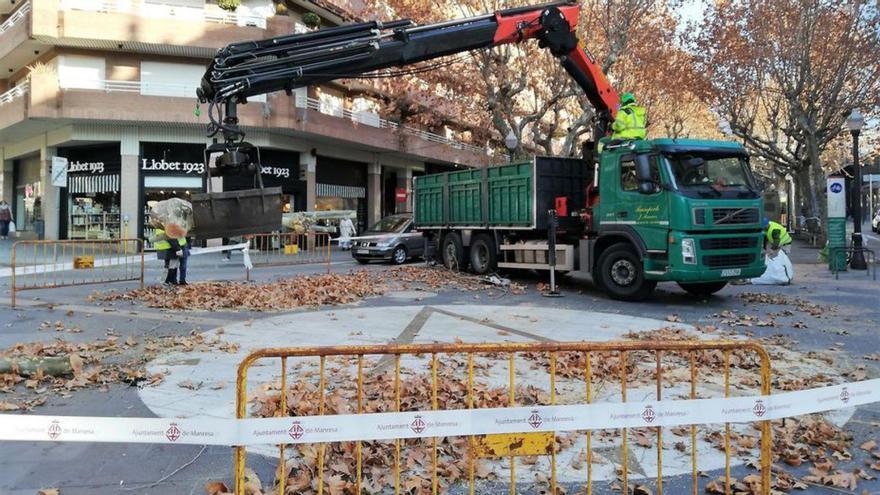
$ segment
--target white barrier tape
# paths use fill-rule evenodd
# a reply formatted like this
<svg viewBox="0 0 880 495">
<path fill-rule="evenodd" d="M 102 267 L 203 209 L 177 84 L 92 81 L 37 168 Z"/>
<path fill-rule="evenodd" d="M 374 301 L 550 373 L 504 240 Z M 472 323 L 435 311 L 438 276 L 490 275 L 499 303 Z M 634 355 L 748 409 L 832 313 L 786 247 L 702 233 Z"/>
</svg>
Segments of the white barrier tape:
<svg viewBox="0 0 880 495">
<path fill-rule="evenodd" d="M 776 395 L 727 398 L 504 408 L 274 418 L 233 419 L 199 418 L 186 419 L 0 415 L 0 440 L 143 443 L 218 445 L 222 446 L 360 441 L 530 432 L 595 430 L 629 427 L 666 427 L 696 424 L 744 423 L 776 419 L 851 407 L 880 401 L 880 379 L 875 379 Z"/>
<path fill-rule="evenodd" d="M 73 260 L 66 260 L 60 262 L 37 265 L 28 265 L 16 267 L 16 276 L 25 275 L 32 275 L 75 270 Z M 106 259 L 96 259 L 94 263 L 94 267 L 108 267 L 122 265 L 135 265 L 139 266 L 141 258 L 139 254 L 135 256 L 117 257 Z M 0 271 L 0 278 L 7 277 L 12 275 L 12 268 L 5 268 Z"/>
<path fill-rule="evenodd" d="M 16 267 L 16 275 L 32 275 L 75 270 L 72 260 L 66 260 L 55 263 L 48 263 L 40 265 L 28 265 Z M 192 248 L 190 252 L 190 256 L 195 256 L 226 251 L 242 250 L 244 257 L 244 263 L 247 268 L 253 268 L 247 253 L 249 243 L 240 243 L 233 245 L 218 246 L 203 248 Z M 139 254 L 135 256 L 115 257 L 104 259 L 96 259 L 94 267 L 109 267 L 123 265 L 139 265 L 141 257 Z M 0 278 L 12 276 L 12 268 L 4 268 L 0 270 Z M 156 258 L 148 255 L 145 260 L 149 261 Z"/>
<path fill-rule="evenodd" d="M 249 242 L 239 243 L 240 244 L 199 248 L 192 248 L 190 252 L 190 256 L 194 256 L 221 252 L 226 251 L 241 250 L 243 255 L 243 263 L 246 269 L 252 269 L 253 267 L 249 254 Z"/>
<path fill-rule="evenodd" d="M 216 246 L 201 248 L 191 248 L 190 252 L 190 256 L 194 256 L 206 254 L 216 253 L 226 251 L 243 250 L 248 249 L 249 243 L 245 242 L 240 244 Z"/>
</svg>

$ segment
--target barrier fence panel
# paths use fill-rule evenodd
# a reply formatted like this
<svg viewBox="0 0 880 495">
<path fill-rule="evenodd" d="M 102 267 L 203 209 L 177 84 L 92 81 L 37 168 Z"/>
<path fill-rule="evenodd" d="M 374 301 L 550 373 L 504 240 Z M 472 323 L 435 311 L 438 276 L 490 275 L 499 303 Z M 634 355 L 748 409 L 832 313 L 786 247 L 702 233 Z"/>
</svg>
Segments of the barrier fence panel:
<svg viewBox="0 0 880 495">
<path fill-rule="evenodd" d="M 139 239 L 120 239 L 116 240 L 28 240 L 18 241 L 13 244 L 11 258 L 12 269 L 11 280 L 11 305 L 15 307 L 17 294 L 19 291 L 138 280 L 143 288 L 144 278 L 144 260 L 143 241 Z"/>
<path fill-rule="evenodd" d="M 250 236 L 249 253 L 253 268 L 261 267 L 325 263 L 328 274 L 330 270 L 331 248 L 331 241 L 329 233 L 321 233 L 309 232 L 300 234 L 293 232 L 282 233 L 277 232 L 273 233 L 255 234 Z M 249 269 L 247 275 L 250 280 Z"/>
<path fill-rule="evenodd" d="M 770 494 L 771 460 L 770 421 L 761 419 L 765 411 L 752 411 L 755 423 L 678 426 L 657 426 L 668 411 L 645 406 L 633 415 L 592 415 L 596 430 L 540 431 L 570 418 L 550 416 L 566 409 L 540 409 L 545 406 L 587 407 L 597 411 L 604 406 L 624 407 L 626 401 L 720 398 L 770 395 L 770 360 L 761 344 L 750 341 L 666 340 L 643 341 L 544 343 L 391 345 L 262 349 L 249 354 L 239 365 L 236 385 L 237 417 L 290 417 L 292 421 L 286 433 L 292 443 L 277 445 L 279 460 L 275 473 L 276 493 L 375 493 L 391 491 L 395 493 L 440 493 L 454 484 L 468 487 L 470 494 L 487 491 L 490 475 L 506 480 L 512 495 L 518 483 L 537 483 L 554 495 L 562 482 L 577 493 L 620 491 L 628 494 L 640 483 L 658 495 L 664 492 L 664 453 L 668 476 L 688 476 L 688 491 L 696 495 L 710 480 L 699 481 L 704 471 L 724 471 L 717 483 L 725 493 L 732 493 L 731 463 L 745 453 L 760 460 L 760 488 L 752 493 Z M 387 439 L 311 444 L 302 442 L 338 428 L 366 432 L 368 428 L 390 430 L 389 435 L 366 437 Z M 246 493 L 246 485 L 254 483 L 246 472 L 246 446 L 236 446 L 234 454 L 235 493 Z M 476 425 L 479 411 L 490 414 L 517 412 L 517 421 L 492 419 L 492 425 L 517 423 L 510 427 L 480 430 Z M 411 421 L 398 415 L 386 426 L 373 425 L 383 413 L 417 413 Z M 296 421 L 297 416 L 343 415 L 320 423 Z M 461 423 L 441 423 L 432 411 L 442 411 Z M 416 438 L 440 430 L 460 436 Z M 634 421 L 638 428 L 601 428 Z M 280 369 L 265 365 L 266 359 L 280 362 Z M 260 383 L 247 383 L 249 370 Z M 643 469 L 634 470 L 631 463 L 640 461 Z M 459 428 L 442 430 L 450 424 L 466 425 Z M 748 435 L 759 432 L 758 442 Z M 680 487 L 668 493 L 684 493 Z"/>
</svg>

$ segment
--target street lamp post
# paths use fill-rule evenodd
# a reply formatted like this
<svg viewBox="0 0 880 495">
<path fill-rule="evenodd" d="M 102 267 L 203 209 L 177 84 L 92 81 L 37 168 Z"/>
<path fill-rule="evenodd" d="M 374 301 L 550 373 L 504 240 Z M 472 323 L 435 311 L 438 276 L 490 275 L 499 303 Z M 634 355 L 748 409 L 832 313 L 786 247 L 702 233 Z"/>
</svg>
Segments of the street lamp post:
<svg viewBox="0 0 880 495">
<path fill-rule="evenodd" d="M 519 144 L 517 136 L 514 133 L 512 129 L 511 129 L 505 138 L 504 142 L 509 152 L 509 158 L 512 163 L 514 159 L 514 152 Z"/>
<path fill-rule="evenodd" d="M 854 228 L 851 241 L 852 250 L 852 254 L 850 262 L 850 268 L 854 270 L 866 270 L 868 267 L 862 250 L 863 244 L 861 229 L 862 225 L 862 199 L 861 195 L 862 179 L 861 166 L 859 158 L 859 134 L 864 125 L 864 119 L 858 109 L 853 109 L 846 122 L 848 128 L 853 138 L 853 165 L 854 169 L 853 180 L 853 208 Z"/>
</svg>

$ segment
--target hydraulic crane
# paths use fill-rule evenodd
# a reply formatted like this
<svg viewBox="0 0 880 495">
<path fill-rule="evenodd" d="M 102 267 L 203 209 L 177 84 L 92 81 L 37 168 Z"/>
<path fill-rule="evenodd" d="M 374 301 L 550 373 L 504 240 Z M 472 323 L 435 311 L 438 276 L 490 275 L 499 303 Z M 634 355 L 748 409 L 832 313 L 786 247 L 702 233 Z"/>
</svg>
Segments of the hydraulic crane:
<svg viewBox="0 0 880 495">
<path fill-rule="evenodd" d="M 291 93 L 293 89 L 343 78 L 358 77 L 378 70 L 405 66 L 463 52 L 534 39 L 559 59 L 562 66 L 583 91 L 596 110 L 596 137 L 605 135 L 617 112 L 619 97 L 592 56 L 574 34 L 581 6 L 570 2 L 555 2 L 548 4 L 501 10 L 490 14 L 420 26 L 409 19 L 387 22 L 373 21 L 325 29 L 314 32 L 230 44 L 219 51 L 210 64 L 197 91 L 199 102 L 208 103 L 209 137 L 222 136 L 222 142 L 216 142 L 206 150 L 206 164 L 210 155 L 218 155 L 206 169 L 207 177 L 253 173 L 258 189 L 247 192 L 209 194 L 193 197 L 199 236 L 241 234 L 277 229 L 281 219 L 273 212 L 278 209 L 273 197 L 280 192 L 263 188 L 259 172 L 259 149 L 244 141 L 237 114 L 237 105 L 247 103 L 248 97 L 279 91 Z M 250 202 L 253 217 L 241 218 L 241 205 Z"/>
<path fill-rule="evenodd" d="M 738 143 L 703 140 L 659 139 L 610 142 L 598 153 L 587 145 L 583 158 L 535 157 L 532 161 L 482 169 L 478 188 L 470 171 L 424 176 L 414 181 L 414 225 L 439 252 L 445 265 L 484 274 L 499 268 L 549 269 L 550 264 L 561 270 L 586 274 L 612 297 L 633 301 L 646 298 L 660 281 L 676 282 L 685 290 L 702 298 L 722 289 L 730 279 L 757 277 L 766 268 L 761 252 L 763 207 L 751 173 L 746 150 Z M 595 108 L 594 142 L 605 136 L 618 111 L 619 97 L 575 33 L 580 8 L 576 3 L 558 2 L 543 5 L 508 9 L 485 15 L 420 26 L 407 19 L 384 23 L 373 21 L 300 34 L 232 44 L 220 50 L 208 68 L 198 91 L 199 100 L 209 105 L 210 135 L 218 137 L 205 153 L 213 157 L 213 166 L 205 166 L 207 175 L 253 173 L 259 189 L 192 196 L 198 236 L 216 237 L 280 229 L 280 191 L 261 188 L 259 150 L 245 141 L 235 110 L 252 96 L 326 82 L 340 78 L 390 76 L 380 70 L 401 67 L 463 52 L 534 40 L 552 53 Z M 399 246 L 362 243 L 351 253 L 360 261 L 383 258 Z M 413 67 L 396 73 L 414 73 L 436 67 Z M 562 254 L 551 264 L 549 251 Z"/>
</svg>

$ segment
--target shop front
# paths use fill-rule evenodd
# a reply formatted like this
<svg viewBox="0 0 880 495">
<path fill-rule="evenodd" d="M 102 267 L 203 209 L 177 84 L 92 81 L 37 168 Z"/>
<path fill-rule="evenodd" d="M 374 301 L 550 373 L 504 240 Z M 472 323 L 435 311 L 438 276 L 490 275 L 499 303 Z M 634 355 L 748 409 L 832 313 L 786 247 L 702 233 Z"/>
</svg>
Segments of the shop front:
<svg viewBox="0 0 880 495">
<path fill-rule="evenodd" d="M 121 161 L 118 144 L 73 148 L 59 148 L 58 154 L 68 159 L 67 182 L 66 187 L 62 188 L 60 208 L 61 232 L 66 239 L 118 239 L 124 235 L 121 222 L 120 205 L 120 194 L 121 180 L 120 175 Z"/>
<path fill-rule="evenodd" d="M 14 161 L 13 167 L 14 197 L 12 201 L 8 201 L 13 209 L 13 215 L 19 237 L 43 237 L 44 220 L 42 208 L 41 162 L 38 155 Z"/>
<path fill-rule="evenodd" d="M 359 233 L 367 229 L 366 164 L 357 162 L 326 157 L 318 155 L 316 166 L 316 201 L 315 210 L 320 211 L 328 211 L 351 210 L 356 212 L 357 217 L 356 225 Z"/>
<path fill-rule="evenodd" d="M 139 169 L 141 177 L 141 232 L 147 248 L 152 248 L 148 240 L 154 234 L 154 229 L 149 222 L 149 215 L 152 208 L 160 201 L 176 197 L 189 201 L 193 193 L 205 192 L 204 174 L 204 144 L 157 143 L 143 142 L 141 146 Z"/>
</svg>

